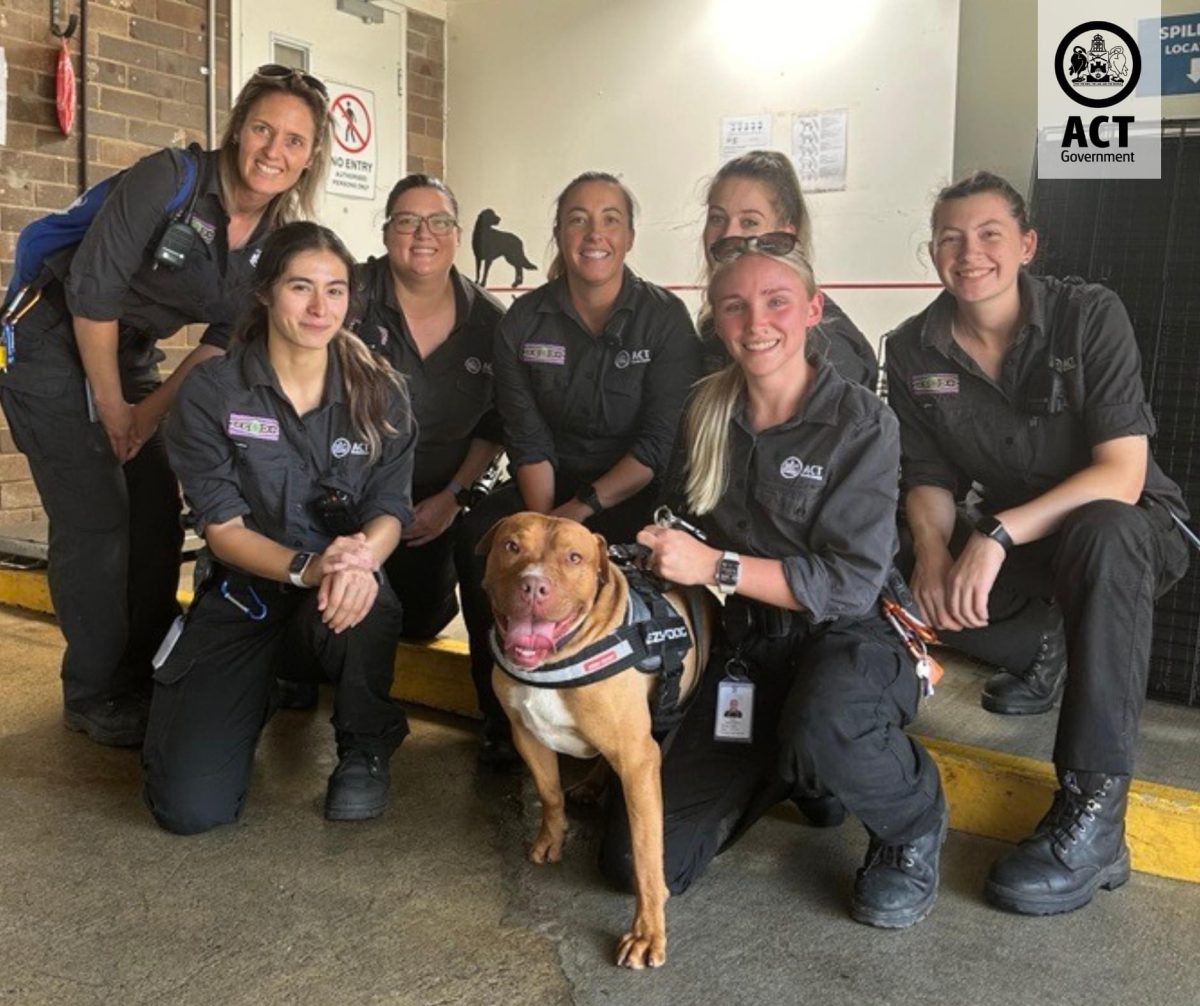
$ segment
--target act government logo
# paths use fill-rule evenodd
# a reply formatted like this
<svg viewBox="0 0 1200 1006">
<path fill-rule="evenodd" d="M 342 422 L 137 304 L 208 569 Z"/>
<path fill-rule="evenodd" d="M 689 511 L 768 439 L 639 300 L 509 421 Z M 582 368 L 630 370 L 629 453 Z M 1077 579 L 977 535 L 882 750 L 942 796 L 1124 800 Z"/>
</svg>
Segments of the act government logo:
<svg viewBox="0 0 1200 1006">
<path fill-rule="evenodd" d="M 1078 25 L 1064 35 L 1057 49 L 1054 68 L 1057 80 L 1064 93 L 1073 101 L 1089 108 L 1101 108 L 1115 105 L 1133 93 L 1141 74 L 1142 62 L 1140 51 L 1132 35 L 1121 26 L 1105 21 L 1089 21 Z"/>
</svg>

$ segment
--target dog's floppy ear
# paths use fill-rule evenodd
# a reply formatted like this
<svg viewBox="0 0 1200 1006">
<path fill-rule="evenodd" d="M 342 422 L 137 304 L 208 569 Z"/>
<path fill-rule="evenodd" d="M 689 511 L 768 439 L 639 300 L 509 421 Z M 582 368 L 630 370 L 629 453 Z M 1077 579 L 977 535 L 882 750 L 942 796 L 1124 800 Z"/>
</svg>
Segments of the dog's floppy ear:
<svg viewBox="0 0 1200 1006">
<path fill-rule="evenodd" d="M 500 527 L 508 518 L 504 517 L 494 523 L 479 541 L 474 550 L 476 555 L 485 555 L 490 551 L 495 537 Z"/>
<path fill-rule="evenodd" d="M 595 532 L 593 536 L 597 549 L 597 564 L 599 585 L 605 585 L 608 581 L 608 545 L 604 536 Z"/>
</svg>

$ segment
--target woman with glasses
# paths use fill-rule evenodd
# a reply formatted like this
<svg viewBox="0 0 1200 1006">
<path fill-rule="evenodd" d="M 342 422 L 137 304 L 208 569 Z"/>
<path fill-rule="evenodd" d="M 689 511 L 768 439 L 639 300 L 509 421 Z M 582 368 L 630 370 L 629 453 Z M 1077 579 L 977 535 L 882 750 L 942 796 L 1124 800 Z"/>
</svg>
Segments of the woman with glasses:
<svg viewBox="0 0 1200 1006">
<path fill-rule="evenodd" d="M 712 585 L 725 596 L 724 624 L 700 690 L 665 750 L 662 768 L 667 882 L 673 894 L 684 890 L 769 807 L 788 798 L 834 797 L 864 823 L 870 839 L 854 888 L 851 913 L 859 922 L 886 928 L 906 927 L 926 917 L 937 894 L 939 851 L 946 829 L 946 807 L 936 767 L 922 747 L 902 731 L 916 713 L 921 687 L 913 661 L 880 612 L 880 595 L 895 552 L 899 433 L 895 416 L 873 393 L 843 378 L 808 339 L 821 317 L 823 301 L 795 234 L 729 237 L 713 242 L 714 274 L 707 290 L 716 332 L 732 362 L 696 387 L 671 467 L 668 500 L 708 537 L 705 542 L 684 530 L 646 526 L 636 540 L 651 549 L 651 570 L 676 585 Z M 619 801 L 613 802 L 602 850 L 602 867 L 618 883 L 628 883 L 631 869 L 629 830 Z"/>
<path fill-rule="evenodd" d="M 461 546 L 477 572 L 462 584 L 464 614 L 470 637 L 473 676 L 484 718 L 483 763 L 519 764 L 509 739 L 509 726 L 490 685 L 493 661 L 487 640 L 492 616 L 482 588 L 483 558 L 473 555 L 473 546 L 500 517 L 525 509 L 580 521 L 615 542 L 630 542 L 649 514 L 670 455 L 687 391 L 699 375 L 699 344 L 683 303 L 672 294 L 639 278 L 624 263 L 634 241 L 634 202 L 630 191 L 612 174 L 588 171 L 571 181 L 557 199 L 553 232 L 557 250 L 547 284 L 516 301 L 502 320 L 495 346 L 496 388 L 512 479 L 468 515 Z"/>
<path fill-rule="evenodd" d="M 403 605 L 405 637 L 433 638 L 457 613 L 454 547 L 459 520 L 471 488 L 499 455 L 502 432 L 494 405 L 492 356 L 496 328 L 505 310 L 497 300 L 459 273 L 453 263 L 461 241 L 457 199 L 443 180 L 414 173 L 397 182 L 388 198 L 383 234 L 386 256 L 371 259 L 360 271 L 360 288 L 367 301 L 356 330 L 361 338 L 405 376 L 419 432 L 413 479 L 414 516 L 385 570 Z"/>
<path fill-rule="evenodd" d="M 390 697 L 400 612 L 395 595 L 376 574 L 411 518 L 409 490 L 416 432 L 400 376 L 342 327 L 350 301 L 354 260 L 333 232 L 312 222 L 295 222 L 278 229 L 265 243 L 257 272 L 253 306 L 243 319 L 229 356 L 208 361 L 188 376 L 167 427 L 169 455 L 215 562 L 180 628 L 160 648 L 143 758 L 146 803 L 162 828 L 185 835 L 236 821 L 245 804 L 257 738 L 269 715 L 272 683 L 280 661 L 298 653 L 336 685 L 332 720 L 339 759 L 326 790 L 325 817 L 339 822 L 379 816 L 388 804 L 391 756 L 409 730 L 402 706 Z"/>
<path fill-rule="evenodd" d="M 1173 515 L 1188 516 L 1180 488 L 1160 469 L 1147 445 L 1156 428 L 1146 398 L 1138 349 L 1128 314 L 1116 294 L 1101 286 L 1032 275 L 1027 269 L 1039 245 L 1021 194 L 1000 176 L 981 171 L 941 191 L 932 210 L 930 255 L 945 289 L 928 308 L 901 325 L 888 341 L 889 396 L 902 425 L 905 510 L 914 548 L 913 594 L 945 643 L 1000 668 L 984 684 L 982 704 L 991 711 L 1010 714 L 1046 713 L 1062 698 L 1053 755 L 1060 785 L 1050 809 L 1031 836 L 993 865 L 984 889 L 989 901 L 1008 911 L 1044 915 L 1074 910 L 1129 879 L 1130 865 L 1124 823 L 1149 666 L 1154 600 L 1184 575 L 1189 557 L 1183 530 Z"/>
<path fill-rule="evenodd" d="M 716 264 L 711 251 L 712 243 L 728 236 L 749 236 L 779 233 L 794 235 L 802 251 L 811 257 L 811 221 L 792 161 L 780 152 L 751 151 L 723 164 L 710 182 L 706 196 L 707 216 L 701 239 L 709 276 Z M 831 297 L 825 296 L 823 317 L 811 336 L 815 348 L 820 350 L 843 377 L 867 387 L 876 387 L 878 362 L 870 343 Z M 730 361 L 716 332 L 707 304 L 701 313 L 699 326 L 703 347 L 705 373 L 713 373 Z"/>
<path fill-rule="evenodd" d="M 175 616 L 182 537 L 178 489 L 157 430 L 186 374 L 199 362 L 223 351 L 232 323 L 246 304 L 262 243 L 273 227 L 313 212 L 329 156 L 327 96 L 320 80 L 271 64 L 258 69 L 238 94 L 219 149 L 164 150 L 139 160 L 113 184 L 81 243 L 47 260 L 39 276 L 23 293 L 15 331 L 16 357 L 0 377 L 0 398 L 17 446 L 26 455 L 49 522 L 49 578 L 52 600 L 67 642 L 62 668 L 65 725 L 102 744 L 136 747 L 143 737 L 152 656 Z M 165 382 L 159 379 L 157 342 L 196 322 L 209 325 L 202 340 Z"/>
</svg>

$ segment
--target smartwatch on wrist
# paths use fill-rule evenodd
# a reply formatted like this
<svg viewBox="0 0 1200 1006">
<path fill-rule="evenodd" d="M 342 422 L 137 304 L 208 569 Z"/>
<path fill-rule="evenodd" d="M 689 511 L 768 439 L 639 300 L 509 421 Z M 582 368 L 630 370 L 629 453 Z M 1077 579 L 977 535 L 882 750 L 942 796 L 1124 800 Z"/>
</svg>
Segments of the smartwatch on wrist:
<svg viewBox="0 0 1200 1006">
<path fill-rule="evenodd" d="M 314 556 L 312 552 L 297 552 L 288 567 L 288 577 L 291 584 L 298 588 L 307 589 L 309 585 L 304 582 L 303 576 Z"/>
<path fill-rule="evenodd" d="M 465 509 L 469 506 L 470 500 L 470 491 L 469 487 L 465 487 L 454 478 L 446 485 L 446 491 L 450 493 L 458 506 Z"/>
<path fill-rule="evenodd" d="M 973 525 L 976 531 L 1001 545 L 1007 555 L 1014 546 L 1014 542 L 1002 523 L 995 517 L 991 515 L 984 515 Z"/>
<path fill-rule="evenodd" d="M 732 551 L 725 551 L 717 561 L 715 573 L 715 583 L 720 593 L 727 596 L 735 593 L 740 581 L 742 567 L 740 556 Z"/>
<path fill-rule="evenodd" d="M 599 499 L 594 486 L 587 484 L 579 487 L 574 497 L 592 510 L 593 515 L 598 514 L 604 509 Z"/>
</svg>

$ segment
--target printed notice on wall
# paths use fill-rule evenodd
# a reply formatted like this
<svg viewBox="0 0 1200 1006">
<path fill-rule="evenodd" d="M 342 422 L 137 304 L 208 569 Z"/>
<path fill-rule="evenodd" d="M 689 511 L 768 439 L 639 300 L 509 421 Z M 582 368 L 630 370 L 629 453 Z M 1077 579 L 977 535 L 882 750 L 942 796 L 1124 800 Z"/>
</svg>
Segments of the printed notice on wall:
<svg viewBox="0 0 1200 1006">
<path fill-rule="evenodd" d="M 377 149 L 374 96 L 373 92 L 347 85 L 327 82 L 331 96 L 330 111 L 334 133 L 330 172 L 326 185 L 326 192 L 350 198 L 374 199 Z"/>
<path fill-rule="evenodd" d="M 793 117 L 792 156 L 804 192 L 846 190 L 848 112 L 843 109 Z"/>
<path fill-rule="evenodd" d="M 754 115 L 752 116 L 730 116 L 721 118 L 721 138 L 720 161 L 723 164 L 740 155 L 752 150 L 769 148 L 771 139 L 771 115 Z"/>
</svg>

